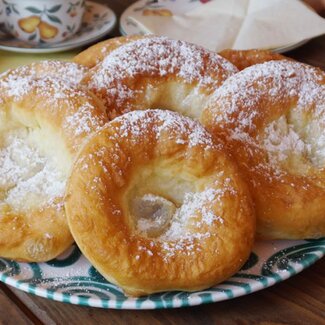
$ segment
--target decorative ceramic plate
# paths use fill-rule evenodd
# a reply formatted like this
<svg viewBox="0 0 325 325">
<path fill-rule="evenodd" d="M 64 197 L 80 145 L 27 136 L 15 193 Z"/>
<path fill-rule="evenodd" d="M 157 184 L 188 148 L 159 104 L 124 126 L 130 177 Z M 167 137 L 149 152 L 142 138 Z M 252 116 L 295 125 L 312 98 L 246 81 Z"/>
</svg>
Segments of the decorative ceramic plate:
<svg viewBox="0 0 325 325">
<path fill-rule="evenodd" d="M 0 49 L 14 52 L 33 53 L 44 53 L 59 52 L 83 46 L 93 42 L 101 38 L 112 30 L 116 23 L 116 17 L 113 11 L 109 8 L 107 6 L 90 1 L 86 1 L 86 10 L 80 31 L 71 38 L 62 42 L 54 44 L 41 44 L 33 45 L 23 41 L 21 41 L 6 33 L 0 31 Z"/>
<path fill-rule="evenodd" d="M 239 272 L 223 283 L 209 289 L 192 293 L 186 292 L 168 292 L 151 295 L 139 298 L 130 298 L 125 296 L 120 288 L 106 281 L 91 265 L 83 256 L 75 245 L 60 257 L 47 263 L 18 263 L 0 258 L 0 280 L 23 291 L 53 300 L 80 305 L 105 308 L 130 309 L 146 309 L 173 308 L 197 305 L 225 300 L 248 294 L 273 285 L 286 279 L 300 272 L 321 258 L 325 253 L 325 238 L 317 240 L 293 241 L 261 241 L 256 244 L 250 258 Z"/>
<path fill-rule="evenodd" d="M 163 1 L 155 0 L 139 0 L 126 9 L 123 13 L 120 19 L 120 23 L 119 27 L 121 35 L 145 34 L 145 33 L 139 24 L 133 19 L 128 18 L 134 13 L 147 11 L 146 15 L 150 15 L 150 11 L 154 10 L 155 12 L 160 11 L 162 16 L 168 15 L 168 13 L 173 14 L 181 14 L 188 11 L 192 10 L 208 2 L 210 0 L 167 0 Z M 291 44 L 277 48 L 271 50 L 278 53 L 282 53 L 290 51 L 303 45 L 309 41 L 309 39 L 297 43 Z"/>
</svg>

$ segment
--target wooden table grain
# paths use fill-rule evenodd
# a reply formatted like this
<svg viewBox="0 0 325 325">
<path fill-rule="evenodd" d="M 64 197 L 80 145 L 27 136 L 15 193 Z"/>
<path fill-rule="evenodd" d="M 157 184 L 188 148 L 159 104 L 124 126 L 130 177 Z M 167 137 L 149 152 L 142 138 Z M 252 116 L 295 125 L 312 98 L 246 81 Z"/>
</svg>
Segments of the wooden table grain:
<svg viewBox="0 0 325 325">
<path fill-rule="evenodd" d="M 244 324 L 277 325 L 291 324 L 312 325 L 325 324 L 325 259 L 323 258 L 312 266 L 299 274 L 285 281 L 274 286 L 252 294 L 227 301 L 212 304 L 180 309 L 146 311 L 108 310 L 70 305 L 44 299 L 20 291 L 0 283 L 0 324 L 16 325 L 25 324 L 79 324 L 83 325 L 92 324 L 100 325 L 105 324 L 175 324 L 179 325 L 186 324 Z M 302 47 L 286 54 L 300 61 L 325 69 L 325 35 L 309 42 Z M 107 1 L 101 0 L 110 6 L 119 16 L 127 6 L 134 2 L 129 0 L 111 0 Z M 117 26 L 112 35 L 119 35 Z"/>
</svg>

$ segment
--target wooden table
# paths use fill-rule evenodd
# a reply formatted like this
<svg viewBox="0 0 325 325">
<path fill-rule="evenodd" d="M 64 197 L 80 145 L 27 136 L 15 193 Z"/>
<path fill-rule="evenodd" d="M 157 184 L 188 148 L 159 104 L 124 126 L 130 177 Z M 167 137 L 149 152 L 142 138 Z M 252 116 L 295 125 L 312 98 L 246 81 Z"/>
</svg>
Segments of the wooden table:
<svg viewBox="0 0 325 325">
<path fill-rule="evenodd" d="M 325 324 L 325 259 L 323 258 L 310 268 L 288 280 L 267 289 L 246 296 L 223 302 L 194 307 L 170 310 L 142 311 L 112 310 L 106 310 L 68 305 L 48 300 L 27 294 L 0 283 L 0 324 L 78 324 L 82 325 L 93 324 L 99 325 L 104 324 L 218 324 L 259 324 L 263 325 L 288 324 Z M 302 47 L 286 54 L 296 59 L 325 69 L 325 35 L 311 41 Z M 123 0 L 110 0 L 109 5 L 119 15 L 133 1 Z M 117 27 L 113 34 L 118 35 Z"/>
</svg>

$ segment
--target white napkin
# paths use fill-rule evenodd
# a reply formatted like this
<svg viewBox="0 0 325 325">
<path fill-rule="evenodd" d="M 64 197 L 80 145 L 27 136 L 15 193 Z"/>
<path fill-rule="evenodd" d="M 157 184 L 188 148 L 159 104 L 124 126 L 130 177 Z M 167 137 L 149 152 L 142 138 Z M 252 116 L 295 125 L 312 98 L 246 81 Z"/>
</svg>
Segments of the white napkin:
<svg viewBox="0 0 325 325">
<path fill-rule="evenodd" d="M 290 45 L 325 33 L 325 20 L 299 0 L 214 0 L 183 13 L 176 13 L 172 16 L 144 16 L 141 11 L 135 12 L 128 18 L 137 23 L 144 33 L 162 35 L 195 43 L 212 50 L 219 51 L 226 48 L 241 49 L 263 48 L 270 49 Z"/>
</svg>

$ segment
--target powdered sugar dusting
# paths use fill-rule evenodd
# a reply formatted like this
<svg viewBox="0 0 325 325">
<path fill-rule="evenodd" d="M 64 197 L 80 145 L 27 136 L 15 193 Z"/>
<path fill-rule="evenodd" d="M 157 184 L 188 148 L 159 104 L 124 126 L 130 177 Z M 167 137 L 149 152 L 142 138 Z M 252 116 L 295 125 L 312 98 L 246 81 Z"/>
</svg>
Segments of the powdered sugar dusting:
<svg viewBox="0 0 325 325">
<path fill-rule="evenodd" d="M 268 108 L 273 103 L 278 103 L 282 100 L 295 97 L 297 98 L 297 109 L 312 105 L 316 100 L 319 104 L 324 102 L 325 94 L 324 75 L 320 74 L 320 70 L 307 65 L 296 62 L 286 61 L 270 61 L 265 63 L 252 66 L 244 70 L 229 78 L 214 94 L 209 105 L 214 105 L 214 103 L 222 107 L 221 113 L 216 116 L 216 122 L 223 128 L 229 128 L 229 124 L 235 125 L 231 134 L 231 136 L 238 139 L 242 138 L 246 139 L 246 135 L 254 131 L 256 127 L 255 123 L 256 119 L 263 115 Z M 233 115 L 238 112 L 239 116 Z"/>
<path fill-rule="evenodd" d="M 164 134 L 165 136 L 170 135 L 169 137 L 179 144 L 183 144 L 187 143 L 189 147 L 203 146 L 207 149 L 216 146 L 213 141 L 211 135 L 203 128 L 201 124 L 191 119 L 174 112 L 165 110 L 160 110 L 133 111 L 123 115 L 115 119 L 116 122 L 122 122 L 119 128 L 119 137 L 125 137 L 136 138 L 150 131 L 155 133 L 156 139 L 158 139 Z"/>
<path fill-rule="evenodd" d="M 44 61 L 42 62 L 20 67 L 14 70 L 10 70 L 4 73 L 0 76 L 0 86 L 1 90 L 4 95 L 12 97 L 16 100 L 20 100 L 24 96 L 35 90 L 39 94 L 47 95 L 52 92 L 53 96 L 52 101 L 73 96 L 78 96 L 82 95 L 75 86 L 79 84 L 80 81 L 84 76 L 86 69 L 74 63 L 53 61 Z M 0 102 L 2 101 L 0 96 Z"/>
<path fill-rule="evenodd" d="M 73 84 L 79 84 L 84 77 L 88 69 L 81 65 L 71 62 L 67 62 L 51 60 L 47 60 L 43 61 L 37 62 L 17 69 L 29 69 L 29 74 L 33 75 L 34 78 L 50 77 L 63 79 L 67 81 L 68 83 Z"/>
<path fill-rule="evenodd" d="M 211 207 L 217 203 L 222 209 L 223 197 L 226 193 L 230 192 L 235 194 L 235 191 L 226 179 L 226 181 L 221 188 L 206 188 L 204 191 L 196 193 L 187 193 L 184 199 L 182 206 L 176 211 L 169 228 L 164 234 L 158 237 L 164 251 L 163 257 L 166 262 L 171 258 L 180 252 L 188 256 L 195 255 L 203 249 L 200 244 L 205 239 L 217 236 L 217 229 L 216 224 L 220 226 L 225 222 L 222 216 L 215 214 Z M 200 217 L 199 221 L 197 218 L 198 214 Z"/>
<path fill-rule="evenodd" d="M 10 205 L 12 209 L 18 211 L 27 209 L 39 204 L 50 203 L 56 198 L 63 196 L 65 187 L 66 177 L 63 172 L 57 168 L 55 162 L 41 154 L 36 147 L 27 142 L 28 131 L 24 130 L 19 130 L 8 134 L 4 140 L 4 145 L 0 152 L 0 172 L 1 176 L 0 183 L 1 195 L 0 206 L 6 205 Z"/>
<path fill-rule="evenodd" d="M 170 77 L 175 73 L 177 78 L 181 78 L 184 82 L 214 89 L 220 86 L 225 79 L 237 72 L 237 68 L 220 56 L 195 45 L 181 41 L 171 40 L 164 37 L 153 37 L 134 41 L 122 46 L 113 51 L 92 71 L 88 86 L 107 101 L 108 105 L 114 104 L 119 105 L 126 105 L 126 99 L 134 97 L 137 93 L 143 91 L 136 88 L 133 81 L 126 84 L 125 80 L 135 80 L 141 76 L 141 78 L 160 77 Z M 126 110 L 127 106 L 122 108 Z"/>
<path fill-rule="evenodd" d="M 271 164 L 276 167 L 279 162 L 283 162 L 290 158 L 291 164 L 296 166 L 310 163 L 317 167 L 325 167 L 325 143 L 323 133 L 325 122 L 325 74 L 318 69 L 298 62 L 280 61 L 272 61 L 250 67 L 231 77 L 216 91 L 210 104 L 213 112 L 213 102 L 221 109 L 216 116 L 215 121 L 220 129 L 224 129 L 229 139 L 233 139 L 245 142 L 266 150 Z"/>
<path fill-rule="evenodd" d="M 74 113 L 66 116 L 64 127 L 66 126 L 70 129 L 74 129 L 74 135 L 78 136 L 82 134 L 89 134 L 93 132 L 98 131 L 104 124 L 103 117 L 97 117 L 93 115 L 94 106 L 88 102 L 84 102 Z"/>
<path fill-rule="evenodd" d="M 311 150 L 311 146 L 303 141 L 295 130 L 294 124 L 289 124 L 285 116 L 281 116 L 278 120 L 274 121 L 267 126 L 264 134 L 262 138 L 262 145 L 267 151 L 269 157 L 269 161 L 275 165 L 279 162 L 286 160 L 291 155 L 303 156 L 304 157 L 308 156 Z"/>
<path fill-rule="evenodd" d="M 264 135 L 257 138 L 257 140 L 268 153 L 269 160 L 274 167 L 279 163 L 287 161 L 288 159 L 297 166 L 297 164 L 311 164 L 317 168 L 325 168 L 325 136 L 323 132 L 325 125 L 324 121 L 318 120 L 311 121 L 304 129 L 297 125 L 287 117 L 281 116 L 279 119 L 272 122 L 266 127 Z"/>
<path fill-rule="evenodd" d="M 213 202 L 217 199 L 220 200 L 220 194 L 223 194 L 223 190 L 218 190 L 211 188 L 209 188 L 204 191 L 197 193 L 186 193 L 182 206 L 178 209 L 176 211 L 171 223 L 170 227 L 165 234 L 160 237 L 161 240 L 168 241 L 174 241 L 183 238 L 189 238 L 195 236 L 192 232 L 186 229 L 191 219 L 201 213 L 201 219 L 198 226 L 204 224 L 211 227 L 213 223 L 217 221 L 223 223 L 223 219 L 219 216 L 215 215 L 212 210 L 206 207 L 207 202 Z"/>
<path fill-rule="evenodd" d="M 68 84 L 62 79 L 57 79 L 49 77 L 45 77 L 40 79 L 35 79 L 30 76 L 21 77 L 20 75 L 14 74 L 9 74 L 4 80 L 0 80 L 0 87 L 4 95 L 14 98 L 15 101 L 19 101 L 25 96 L 35 91 L 39 95 L 43 96 L 53 103 L 55 106 L 59 100 L 67 100 L 74 97 L 83 95 L 83 93 L 76 88 L 72 88 L 70 84 Z M 51 93 L 54 95 L 49 99 Z"/>
<path fill-rule="evenodd" d="M 193 255 L 202 250 L 200 243 L 205 239 L 216 235 L 216 225 L 222 225 L 224 221 L 221 215 L 215 214 L 211 206 L 217 204 L 222 206 L 222 197 L 229 191 L 235 191 L 229 185 L 225 184 L 224 188 L 217 189 L 213 188 L 206 188 L 204 191 L 195 193 L 190 192 L 185 194 L 184 200 L 181 206 L 174 211 L 173 215 L 165 216 L 153 214 L 150 219 L 146 218 L 140 218 L 137 222 L 137 229 L 140 234 L 145 236 L 154 237 L 156 241 L 159 242 L 163 250 L 162 257 L 166 262 L 179 251 L 188 256 Z M 146 251 L 151 256 L 154 254 L 147 248 L 143 246 L 139 246 L 139 251 Z M 150 198 L 157 202 L 157 195 Z M 151 240 L 151 246 L 155 246 L 156 242 Z M 153 236 L 149 231 L 155 229 Z"/>
<path fill-rule="evenodd" d="M 45 61 L 14 69 L 2 74 L 0 80 L 0 102 L 9 103 L 2 112 L 5 118 L 2 126 L 0 157 L 1 190 L 0 203 L 2 207 L 8 206 L 17 211 L 23 211 L 30 208 L 41 207 L 53 203 L 60 209 L 56 199 L 62 197 L 64 193 L 69 162 L 62 160 L 61 164 L 53 154 L 54 148 L 46 148 L 46 143 L 51 140 L 42 136 L 48 137 L 42 131 L 48 128 L 46 123 L 54 116 L 58 115 L 58 121 L 63 122 L 60 126 L 72 142 L 73 147 L 78 146 L 78 141 L 74 141 L 73 137 L 90 133 L 96 130 L 106 122 L 105 112 L 97 113 L 93 98 L 83 87 L 78 85 L 79 81 L 83 78 L 86 69 L 74 63 L 50 61 Z M 27 113 L 31 108 L 35 110 L 34 120 L 30 121 L 22 116 L 21 121 L 19 112 L 16 108 L 16 103 L 20 109 L 26 109 Z M 42 109 L 47 110 L 46 114 L 37 111 Z M 70 148 L 69 143 L 65 149 Z M 34 102 L 29 102 L 32 98 Z"/>
<path fill-rule="evenodd" d="M 64 113 L 64 119 L 62 127 L 65 128 L 75 136 L 85 135 L 98 130 L 102 126 L 106 123 L 108 119 L 103 108 L 101 111 L 94 98 L 89 91 L 79 84 L 85 73 L 85 68 L 73 63 L 67 62 L 45 61 L 18 68 L 14 70 L 10 70 L 2 75 L 0 79 L 0 103 L 4 101 L 9 102 L 18 102 L 22 101 L 29 96 L 34 96 L 38 108 L 43 108 L 49 110 L 49 114 L 60 114 L 62 110 L 66 110 Z"/>
</svg>

